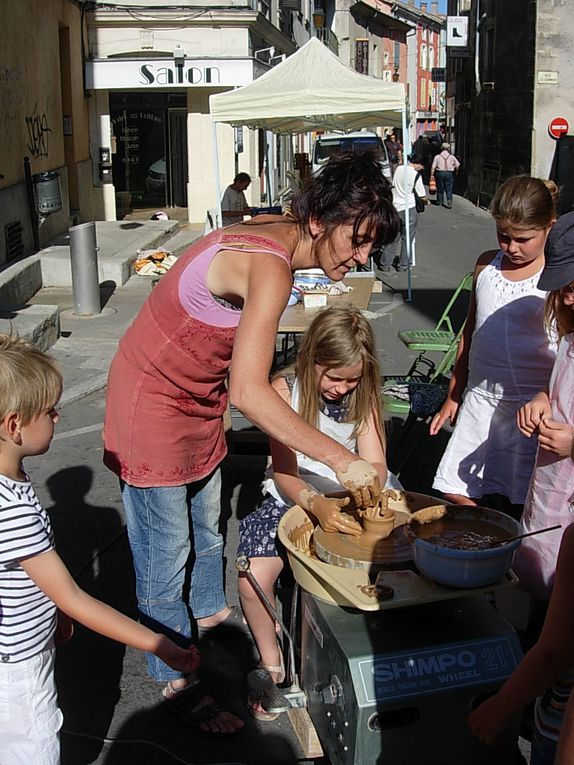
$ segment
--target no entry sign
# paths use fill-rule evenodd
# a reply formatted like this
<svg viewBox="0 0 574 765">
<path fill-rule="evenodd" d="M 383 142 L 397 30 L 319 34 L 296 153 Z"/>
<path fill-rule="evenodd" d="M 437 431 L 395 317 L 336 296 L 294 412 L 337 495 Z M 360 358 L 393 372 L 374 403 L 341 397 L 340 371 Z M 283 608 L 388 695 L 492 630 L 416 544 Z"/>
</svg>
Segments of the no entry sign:
<svg viewBox="0 0 574 765">
<path fill-rule="evenodd" d="M 555 117 L 549 124 L 548 128 L 550 136 L 556 139 L 560 138 L 561 135 L 566 135 L 569 130 L 569 123 L 565 118 L 561 117 Z"/>
</svg>

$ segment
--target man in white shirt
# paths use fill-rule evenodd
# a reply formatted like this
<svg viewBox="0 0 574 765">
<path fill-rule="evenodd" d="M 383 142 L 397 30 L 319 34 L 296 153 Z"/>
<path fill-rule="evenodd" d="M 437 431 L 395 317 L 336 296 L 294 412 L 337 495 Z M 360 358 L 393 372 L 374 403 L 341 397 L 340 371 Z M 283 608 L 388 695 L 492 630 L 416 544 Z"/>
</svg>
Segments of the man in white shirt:
<svg viewBox="0 0 574 765">
<path fill-rule="evenodd" d="M 407 165 L 402 164 L 398 166 L 393 177 L 393 204 L 399 216 L 401 223 L 400 231 L 395 240 L 383 248 L 381 253 L 379 269 L 384 272 L 390 272 L 393 266 L 399 271 L 406 271 L 409 266 L 407 251 L 406 226 L 405 209 L 409 208 L 409 237 L 412 251 L 412 243 L 415 237 L 419 213 L 416 209 L 415 190 L 419 198 L 425 205 L 429 204 L 424 185 L 420 174 L 424 167 L 422 157 L 411 155 Z"/>
<path fill-rule="evenodd" d="M 221 201 L 222 221 L 223 226 L 241 222 L 245 215 L 250 215 L 251 209 L 248 205 L 244 192 L 251 183 L 251 178 L 247 173 L 241 172 L 234 178 L 234 182 L 225 191 Z"/>
</svg>

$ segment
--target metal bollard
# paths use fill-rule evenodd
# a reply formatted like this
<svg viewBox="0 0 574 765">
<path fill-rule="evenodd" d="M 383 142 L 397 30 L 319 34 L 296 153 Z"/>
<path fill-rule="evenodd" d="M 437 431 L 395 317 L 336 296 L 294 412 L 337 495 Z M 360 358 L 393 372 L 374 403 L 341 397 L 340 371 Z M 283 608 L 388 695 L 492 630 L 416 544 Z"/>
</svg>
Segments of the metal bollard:
<svg viewBox="0 0 574 765">
<path fill-rule="evenodd" d="M 72 282 L 74 305 L 74 316 L 94 316 L 101 314 L 101 304 L 99 286 L 98 261 L 97 254 L 98 249 L 96 241 L 96 226 L 94 221 L 73 226 L 69 230 L 71 258 Z"/>
</svg>

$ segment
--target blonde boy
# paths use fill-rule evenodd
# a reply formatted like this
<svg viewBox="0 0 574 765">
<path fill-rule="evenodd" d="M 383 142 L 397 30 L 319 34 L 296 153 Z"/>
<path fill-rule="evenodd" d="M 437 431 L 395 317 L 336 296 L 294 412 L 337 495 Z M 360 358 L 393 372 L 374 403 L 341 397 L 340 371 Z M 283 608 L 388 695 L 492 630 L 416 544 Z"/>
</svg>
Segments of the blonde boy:
<svg viewBox="0 0 574 765">
<path fill-rule="evenodd" d="M 0 762 L 4 765 L 55 765 L 59 762 L 59 732 L 62 722 L 54 681 L 54 635 L 57 624 L 57 607 L 70 617 L 103 635 L 145 651 L 153 652 L 173 668 L 185 673 L 192 673 L 198 665 L 198 651 L 180 648 L 166 637 L 155 633 L 87 594 L 78 587 L 55 551 L 49 517 L 39 502 L 22 464 L 23 458 L 48 451 L 59 416 L 56 409 L 62 390 L 62 378 L 54 360 L 28 342 L 0 334 Z"/>
</svg>

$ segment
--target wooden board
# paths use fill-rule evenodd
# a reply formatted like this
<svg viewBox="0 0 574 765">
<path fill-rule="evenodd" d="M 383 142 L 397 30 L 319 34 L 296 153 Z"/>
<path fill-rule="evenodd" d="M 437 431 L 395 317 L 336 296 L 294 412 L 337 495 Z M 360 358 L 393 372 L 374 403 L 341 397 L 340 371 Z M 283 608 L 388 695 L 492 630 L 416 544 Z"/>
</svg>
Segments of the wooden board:
<svg viewBox="0 0 574 765">
<path fill-rule="evenodd" d="M 353 288 L 350 292 L 334 296 L 327 296 L 327 307 L 354 307 L 360 310 L 368 308 L 375 281 L 375 277 L 369 274 L 364 276 L 358 275 L 349 275 L 343 280 L 344 284 Z M 319 309 L 304 309 L 302 302 L 292 306 L 287 306 L 281 317 L 278 329 L 278 333 L 295 334 L 303 333 L 311 322 Z"/>
<path fill-rule="evenodd" d="M 302 749 L 303 753 L 305 759 L 318 759 L 324 755 L 316 730 L 306 709 L 298 708 L 291 708 L 287 713 L 294 731 Z"/>
</svg>

